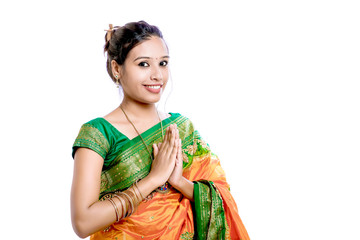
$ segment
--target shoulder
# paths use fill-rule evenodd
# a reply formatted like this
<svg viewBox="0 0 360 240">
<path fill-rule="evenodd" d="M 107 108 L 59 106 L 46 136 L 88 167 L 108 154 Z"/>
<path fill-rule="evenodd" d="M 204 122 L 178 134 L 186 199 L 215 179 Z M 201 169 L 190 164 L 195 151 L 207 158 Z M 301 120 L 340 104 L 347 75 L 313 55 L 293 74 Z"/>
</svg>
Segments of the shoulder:
<svg viewBox="0 0 360 240">
<path fill-rule="evenodd" d="M 104 118 L 98 117 L 99 118 L 95 118 L 83 124 L 84 125 L 90 125 L 95 127 L 101 125 L 103 125 Z"/>
<path fill-rule="evenodd" d="M 105 133 L 104 128 L 102 125 L 103 124 L 101 119 L 93 119 L 83 124 L 81 127 L 77 137 L 73 145 L 73 149 L 72 156 L 74 157 L 75 152 L 79 147 L 83 147 L 88 148 L 98 153 L 101 157 L 105 158 L 106 155 L 110 148 L 110 145 Z"/>
<path fill-rule="evenodd" d="M 78 134 L 87 134 L 91 133 L 91 135 L 94 135 L 96 133 L 100 135 L 105 135 L 106 120 L 102 118 L 98 117 L 100 118 L 96 118 L 82 124 L 81 128 L 80 129 L 80 133 Z"/>
<path fill-rule="evenodd" d="M 106 120 L 102 118 L 95 118 L 83 124 L 82 125 L 79 132 L 77 139 L 81 141 L 81 139 L 83 140 L 90 141 L 90 138 L 93 142 L 94 140 L 102 144 L 108 146 L 108 136 L 107 132 Z"/>
<path fill-rule="evenodd" d="M 84 123 L 81 127 L 81 129 L 87 129 L 91 131 L 91 130 L 96 131 L 98 131 L 106 135 L 106 128 L 108 128 L 109 127 L 107 122 L 104 118 L 100 117 L 98 117 Z"/>
</svg>

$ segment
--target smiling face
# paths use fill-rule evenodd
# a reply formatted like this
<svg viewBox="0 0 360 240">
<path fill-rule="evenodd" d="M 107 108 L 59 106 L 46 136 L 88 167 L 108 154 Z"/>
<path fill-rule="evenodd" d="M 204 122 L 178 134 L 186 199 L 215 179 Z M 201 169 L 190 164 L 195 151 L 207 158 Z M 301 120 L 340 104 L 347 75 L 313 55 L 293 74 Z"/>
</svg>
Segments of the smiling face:
<svg viewBox="0 0 360 240">
<path fill-rule="evenodd" d="M 119 67 L 114 60 L 112 63 L 113 71 L 114 75 L 119 75 L 124 94 L 124 100 L 129 101 L 129 100 L 147 104 L 152 104 L 158 102 L 167 83 L 169 75 L 168 65 L 169 59 L 167 46 L 162 39 L 158 37 L 151 37 L 150 39 L 142 42 L 136 46 L 129 52 L 123 65 Z"/>
</svg>

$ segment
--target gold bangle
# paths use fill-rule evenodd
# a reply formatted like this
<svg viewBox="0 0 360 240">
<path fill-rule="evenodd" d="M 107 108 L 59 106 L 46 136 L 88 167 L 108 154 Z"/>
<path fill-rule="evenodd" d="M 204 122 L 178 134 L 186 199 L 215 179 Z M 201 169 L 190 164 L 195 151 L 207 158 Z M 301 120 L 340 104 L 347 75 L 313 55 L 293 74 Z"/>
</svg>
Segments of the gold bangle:
<svg viewBox="0 0 360 240">
<path fill-rule="evenodd" d="M 132 201 L 130 196 L 126 193 L 124 192 L 126 191 L 122 192 L 128 199 L 129 203 L 130 203 L 131 209 L 129 216 L 134 212 L 134 205 L 133 201 Z"/>
<path fill-rule="evenodd" d="M 126 208 L 125 211 L 124 218 L 128 217 L 132 214 L 129 212 L 133 211 L 129 209 L 131 204 L 130 201 L 132 200 L 130 200 L 128 195 L 127 194 L 123 192 L 119 192 L 118 195 L 123 195 L 124 197 L 123 199 L 125 203 Z M 130 203 L 127 203 L 128 202 Z"/>
<path fill-rule="evenodd" d="M 119 220 L 119 216 L 118 209 L 114 201 L 110 198 L 108 198 L 109 201 L 113 206 L 115 210 L 116 216 L 116 222 L 120 221 Z"/>
<path fill-rule="evenodd" d="M 126 209 L 124 208 L 126 208 L 125 204 L 126 206 L 125 202 L 119 195 L 115 194 L 114 195 L 113 197 L 119 198 L 118 199 L 122 207 L 122 213 L 120 218 L 120 214 L 119 217 L 119 221 L 116 222 L 118 222 L 124 218 L 124 216 Z"/>
<path fill-rule="evenodd" d="M 134 184 L 134 191 L 137 196 L 137 197 L 139 201 L 139 203 L 144 199 L 140 191 L 137 186 L 137 184 Z"/>
<path fill-rule="evenodd" d="M 134 211 L 136 210 L 138 205 L 139 205 L 140 201 L 139 201 L 137 196 L 135 192 L 132 188 L 127 189 L 126 191 L 131 198 L 134 204 Z"/>
<path fill-rule="evenodd" d="M 128 189 L 123 192 L 126 192 L 128 194 L 132 201 L 136 204 L 138 203 L 137 198 L 133 196 L 135 195 L 131 188 L 128 188 Z"/>
<path fill-rule="evenodd" d="M 141 197 L 141 202 L 144 198 L 145 200 L 145 198 L 140 191 L 138 187 L 138 181 L 135 181 L 135 186 L 139 193 Z"/>
</svg>

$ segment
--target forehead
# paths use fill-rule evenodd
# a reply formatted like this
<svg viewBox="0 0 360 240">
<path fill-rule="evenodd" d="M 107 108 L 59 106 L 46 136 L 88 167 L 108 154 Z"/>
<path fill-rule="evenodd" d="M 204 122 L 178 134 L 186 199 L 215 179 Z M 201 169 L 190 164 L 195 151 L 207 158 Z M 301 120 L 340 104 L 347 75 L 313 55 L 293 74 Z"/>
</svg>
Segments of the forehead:
<svg viewBox="0 0 360 240">
<path fill-rule="evenodd" d="M 129 52 L 128 56 L 130 59 L 134 59 L 140 56 L 154 58 L 159 58 L 168 55 L 168 51 L 167 47 L 165 43 L 162 38 L 152 36 L 149 40 L 146 40 L 142 42 L 136 46 Z"/>
</svg>

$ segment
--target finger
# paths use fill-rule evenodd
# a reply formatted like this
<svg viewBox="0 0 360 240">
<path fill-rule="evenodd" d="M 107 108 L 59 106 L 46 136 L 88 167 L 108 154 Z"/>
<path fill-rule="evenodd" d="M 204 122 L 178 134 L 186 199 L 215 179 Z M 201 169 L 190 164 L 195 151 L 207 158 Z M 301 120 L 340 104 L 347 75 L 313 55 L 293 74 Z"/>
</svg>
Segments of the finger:
<svg viewBox="0 0 360 240">
<path fill-rule="evenodd" d="M 176 139 L 178 139 L 178 133 L 177 126 L 175 123 L 173 126 L 173 134 L 174 134 Z"/>
<path fill-rule="evenodd" d="M 174 161 L 174 163 L 176 163 L 177 153 L 178 152 L 177 149 L 178 149 L 177 144 L 175 141 L 175 138 L 174 140 L 174 144 L 170 154 L 169 159 L 170 161 Z"/>
<path fill-rule="evenodd" d="M 169 142 L 172 134 L 172 124 L 170 124 L 166 130 L 166 135 L 164 141 L 165 143 L 165 141 Z"/>
<path fill-rule="evenodd" d="M 176 135 L 172 134 L 168 143 L 164 143 L 164 145 L 163 150 L 168 159 L 172 161 L 175 157 L 176 159 L 177 149 L 177 145 L 175 140 L 175 136 Z"/>
<path fill-rule="evenodd" d="M 166 138 L 165 138 L 163 143 L 166 144 L 171 142 L 172 134 L 173 136 L 172 129 L 172 123 L 167 129 L 166 136 L 167 134 Z"/>
<path fill-rule="evenodd" d="M 176 160 L 176 164 L 177 166 L 181 164 L 182 160 L 182 150 L 181 143 L 181 139 L 179 139 L 178 142 L 177 155 Z"/>
<path fill-rule="evenodd" d="M 158 146 L 154 143 L 153 145 L 154 153 L 154 157 L 157 156 L 157 155 L 159 151 L 159 150 Z"/>
<path fill-rule="evenodd" d="M 163 142 L 167 141 L 169 134 L 169 127 L 167 127 L 165 131 L 165 135 L 163 141 Z"/>
<path fill-rule="evenodd" d="M 174 124 L 172 127 L 171 136 L 170 143 L 171 141 L 171 146 L 175 147 L 176 145 L 176 140 L 175 142 L 176 138 L 176 135 L 174 127 Z"/>
<path fill-rule="evenodd" d="M 171 155 L 173 150 L 175 146 L 175 139 L 174 128 L 173 124 L 171 124 L 168 129 L 168 134 L 166 138 L 162 144 L 162 148 L 161 151 L 166 154 L 167 158 L 170 158 L 170 154 Z"/>
<path fill-rule="evenodd" d="M 176 126 L 176 139 L 180 140 L 179 130 Z"/>
</svg>

